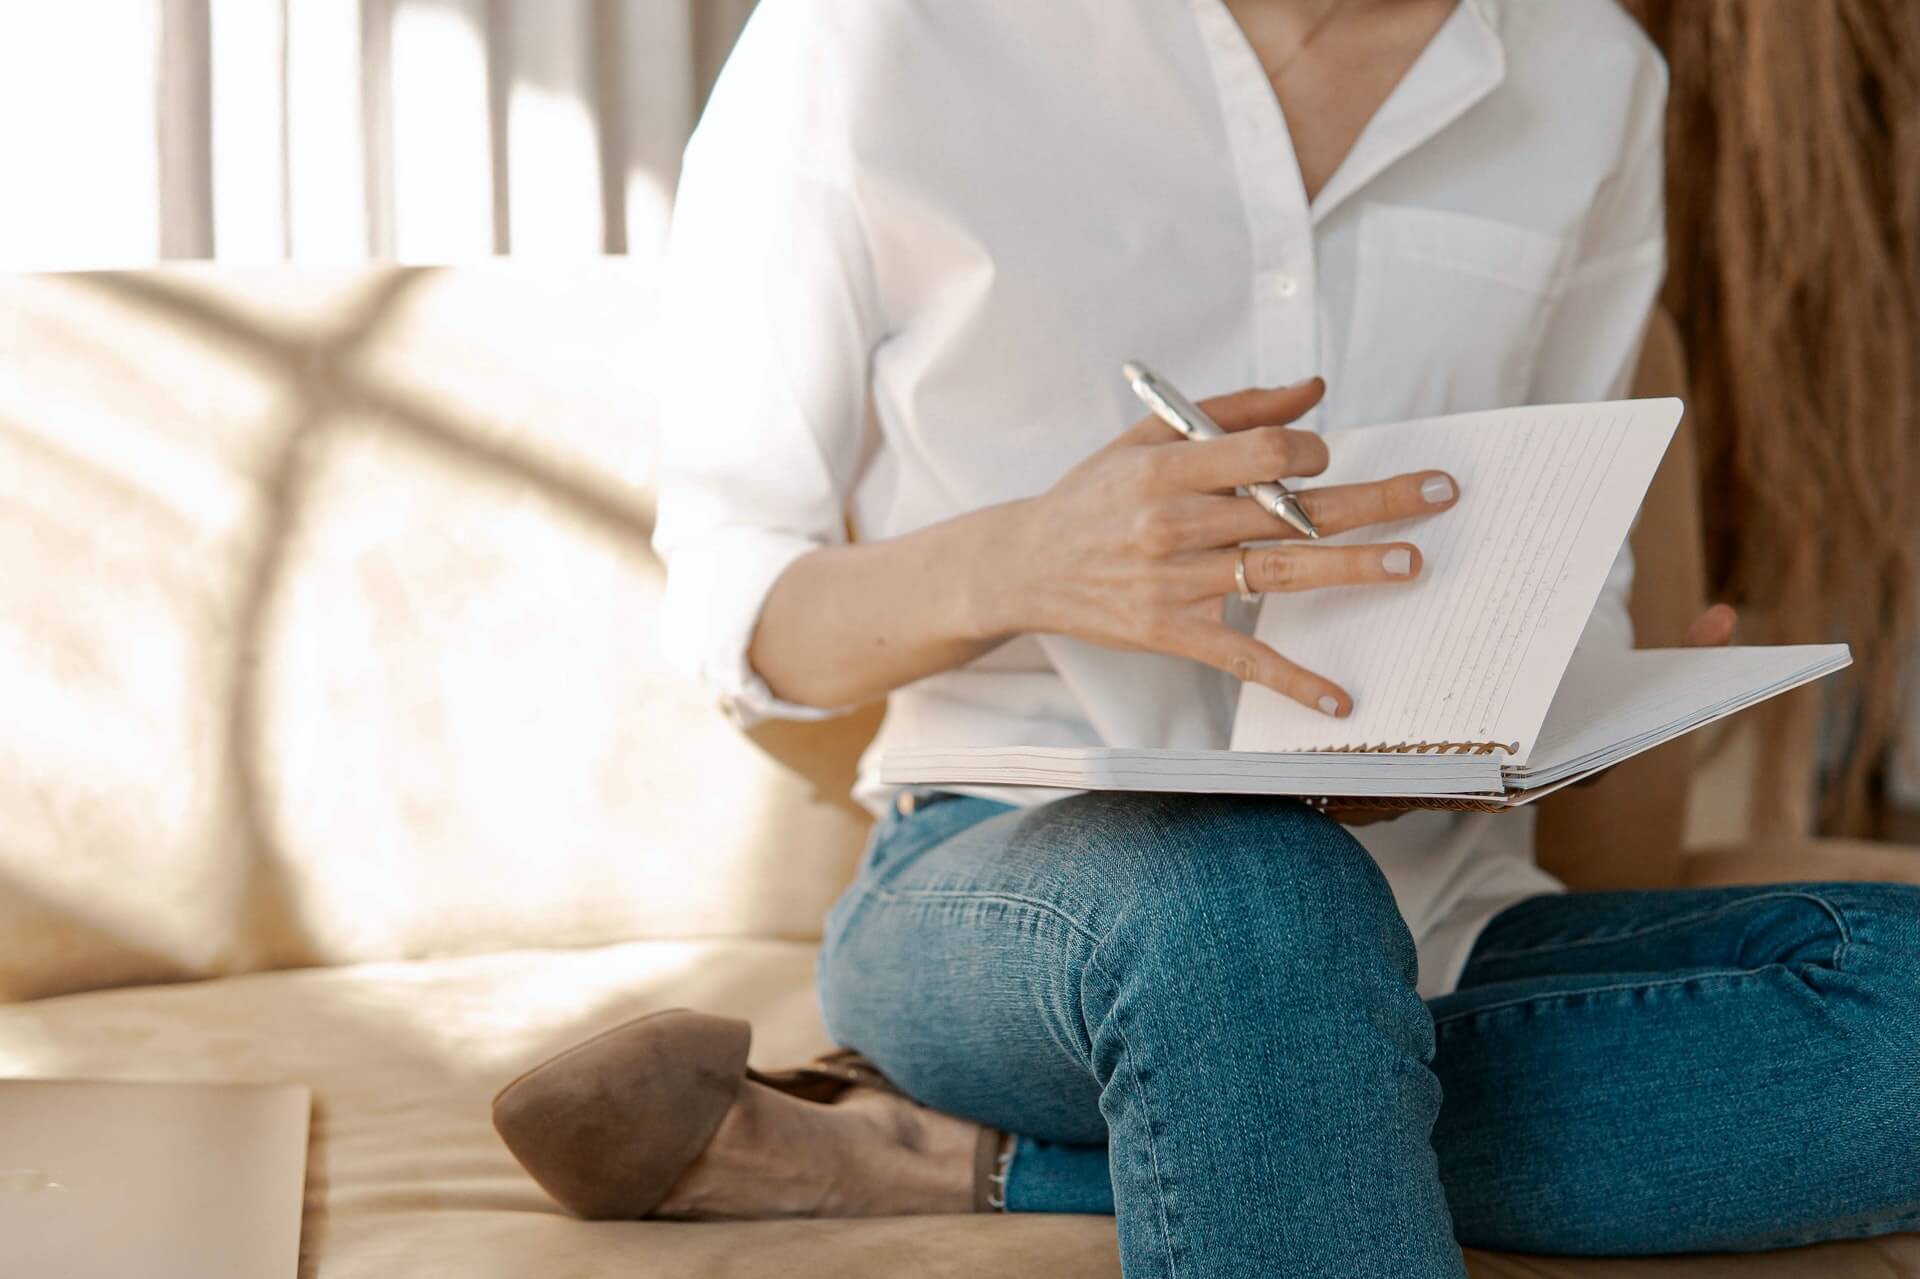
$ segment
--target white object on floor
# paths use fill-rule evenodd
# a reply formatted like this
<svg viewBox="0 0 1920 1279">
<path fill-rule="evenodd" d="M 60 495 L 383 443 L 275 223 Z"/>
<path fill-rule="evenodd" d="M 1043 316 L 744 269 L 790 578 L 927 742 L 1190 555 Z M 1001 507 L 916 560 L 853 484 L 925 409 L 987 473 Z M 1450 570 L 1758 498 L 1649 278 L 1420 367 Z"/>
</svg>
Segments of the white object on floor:
<svg viewBox="0 0 1920 1279">
<path fill-rule="evenodd" d="M 59 1275 L 67 1279 L 293 1279 L 298 1265 L 311 1093 L 299 1085 L 137 1083 L 32 1079 L 0 1080 L 0 1275 Z"/>
</svg>

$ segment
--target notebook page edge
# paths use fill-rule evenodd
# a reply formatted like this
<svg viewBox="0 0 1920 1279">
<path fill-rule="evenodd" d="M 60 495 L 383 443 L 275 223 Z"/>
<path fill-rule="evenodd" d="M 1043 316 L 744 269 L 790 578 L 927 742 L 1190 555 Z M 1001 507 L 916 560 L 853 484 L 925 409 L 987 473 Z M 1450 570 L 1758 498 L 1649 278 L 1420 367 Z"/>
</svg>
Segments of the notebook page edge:
<svg viewBox="0 0 1920 1279">
<path fill-rule="evenodd" d="M 881 754 L 878 779 L 886 785 L 1033 785 L 1067 789 L 1221 790 L 1229 792 L 1304 796 L 1426 798 L 1500 795 L 1503 787 L 1499 764 L 1487 757 L 1372 755 L 1353 753 L 1277 755 L 1224 751 L 1166 751 L 1124 748 L 1011 747 L 895 750 Z"/>
<path fill-rule="evenodd" d="M 1676 717 L 1669 713 L 1656 720 L 1645 714 L 1638 719 L 1639 727 L 1624 734 L 1614 734 L 1611 742 L 1595 748 L 1574 738 L 1551 758 L 1502 767 L 1506 786 L 1537 797 L 1570 781 L 1577 781 L 1743 711 L 1838 672 L 1853 664 L 1850 646 L 1843 644 L 1754 646 L 1738 649 L 1677 649 L 1631 650 L 1635 654 L 1696 654 L 1704 659 L 1715 653 L 1777 653 L 1784 659 L 1790 653 L 1801 653 L 1806 660 L 1785 669 L 1785 673 L 1762 684 L 1750 685 L 1738 693 L 1708 701 L 1694 700 L 1686 713 Z M 1599 752 L 1604 762 L 1574 768 L 1570 774 L 1558 777 L 1557 772 Z M 1610 753 L 1637 741 L 1641 743 L 1617 755 Z M 1625 653 L 1607 655 L 1610 659 L 1627 657 Z M 1529 786 L 1530 780 L 1551 778 Z M 1571 754 L 1573 747 L 1588 746 Z"/>
</svg>

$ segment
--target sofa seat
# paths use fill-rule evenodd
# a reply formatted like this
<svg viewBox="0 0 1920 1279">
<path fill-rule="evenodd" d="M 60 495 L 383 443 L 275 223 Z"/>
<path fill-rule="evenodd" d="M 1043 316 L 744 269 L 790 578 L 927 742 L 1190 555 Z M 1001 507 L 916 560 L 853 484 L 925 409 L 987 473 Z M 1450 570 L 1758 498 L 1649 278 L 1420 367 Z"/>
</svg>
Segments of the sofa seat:
<svg viewBox="0 0 1920 1279">
<path fill-rule="evenodd" d="M 1102 1218 L 1003 1217 L 743 1224 L 581 1223 L 558 1211 L 519 1170 L 490 1130 L 487 1105 L 494 1091 L 515 1073 L 597 1028 L 664 1006 L 685 1005 L 750 1017 L 756 1025 L 755 1062 L 764 1066 L 799 1061 L 827 1045 L 812 988 L 813 947 L 803 942 L 742 940 L 635 943 L 256 974 L 192 983 L 87 993 L 0 1007 L 0 1075 L 308 1083 L 316 1095 L 301 1258 L 307 1279 L 384 1279 L 399 1276 L 742 1279 L 833 1279 L 850 1274 L 1116 1279 L 1111 1221 Z M 1474 1275 L 1652 1279 L 1920 1274 L 1920 1236 L 1757 1257 L 1590 1262 L 1475 1256 Z"/>
</svg>

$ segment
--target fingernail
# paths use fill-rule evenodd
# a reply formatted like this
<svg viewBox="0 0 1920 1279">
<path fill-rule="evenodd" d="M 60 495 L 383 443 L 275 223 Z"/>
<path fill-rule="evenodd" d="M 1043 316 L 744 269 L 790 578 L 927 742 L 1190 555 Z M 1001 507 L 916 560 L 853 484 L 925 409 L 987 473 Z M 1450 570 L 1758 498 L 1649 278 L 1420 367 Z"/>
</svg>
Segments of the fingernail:
<svg viewBox="0 0 1920 1279">
<path fill-rule="evenodd" d="M 1455 495 L 1455 488 L 1451 479 L 1444 476 L 1433 476 L 1424 481 L 1420 489 L 1423 499 L 1432 505 L 1440 505 L 1451 501 Z"/>
<path fill-rule="evenodd" d="M 1318 703 L 1319 708 L 1330 717 L 1338 717 L 1340 712 L 1340 704 L 1337 698 L 1329 695 L 1321 698 Z"/>
<path fill-rule="evenodd" d="M 1392 576 L 1409 576 L 1412 569 L 1412 554 L 1407 548 L 1394 548 L 1385 553 L 1382 558 L 1382 566 L 1385 572 Z"/>
</svg>

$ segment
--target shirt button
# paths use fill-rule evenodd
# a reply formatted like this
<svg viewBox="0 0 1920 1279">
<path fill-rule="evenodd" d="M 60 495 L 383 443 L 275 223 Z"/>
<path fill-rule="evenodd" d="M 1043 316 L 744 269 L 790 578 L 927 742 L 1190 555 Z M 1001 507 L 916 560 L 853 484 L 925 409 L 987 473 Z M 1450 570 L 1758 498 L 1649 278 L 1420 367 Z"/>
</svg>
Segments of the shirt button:
<svg viewBox="0 0 1920 1279">
<path fill-rule="evenodd" d="M 911 792 L 904 792 L 899 795 L 896 806 L 900 816 L 911 816 L 917 808 L 917 797 Z"/>
<path fill-rule="evenodd" d="M 1282 273 L 1275 276 L 1272 282 L 1272 287 L 1275 294 L 1282 298 L 1291 298 L 1296 295 L 1299 289 L 1299 281 L 1294 275 Z"/>
</svg>

